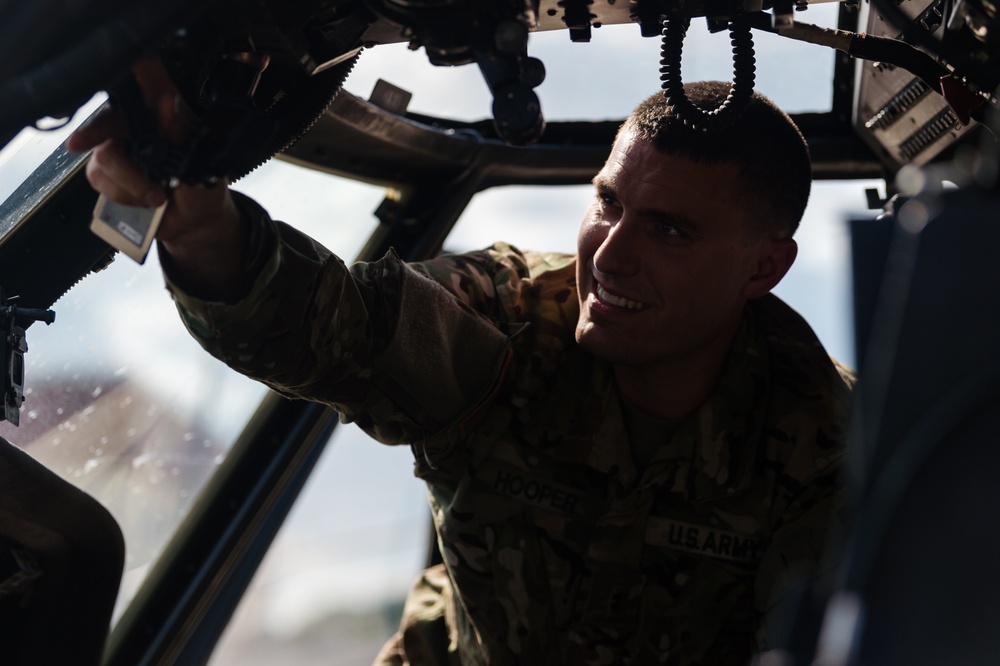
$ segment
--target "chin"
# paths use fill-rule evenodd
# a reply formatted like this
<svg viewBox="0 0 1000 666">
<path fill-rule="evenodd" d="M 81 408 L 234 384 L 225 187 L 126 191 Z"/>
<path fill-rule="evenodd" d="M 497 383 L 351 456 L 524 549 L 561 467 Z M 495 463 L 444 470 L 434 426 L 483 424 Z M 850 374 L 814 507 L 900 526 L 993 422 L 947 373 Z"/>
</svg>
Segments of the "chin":
<svg viewBox="0 0 1000 666">
<path fill-rule="evenodd" d="M 630 365 L 632 360 L 624 357 L 623 351 L 631 347 L 626 342 L 614 339 L 606 335 L 602 335 L 600 331 L 582 331 L 578 328 L 576 334 L 576 341 L 583 350 L 600 359 L 616 364 Z"/>
</svg>

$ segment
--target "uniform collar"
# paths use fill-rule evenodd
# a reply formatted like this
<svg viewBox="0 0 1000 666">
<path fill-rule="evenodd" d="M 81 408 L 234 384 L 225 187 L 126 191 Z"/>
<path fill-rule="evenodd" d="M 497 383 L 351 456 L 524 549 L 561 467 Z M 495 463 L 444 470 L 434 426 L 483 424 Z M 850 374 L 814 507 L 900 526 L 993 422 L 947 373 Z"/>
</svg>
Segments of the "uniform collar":
<svg viewBox="0 0 1000 666">
<path fill-rule="evenodd" d="M 753 478 L 754 461 L 764 429 L 770 385 L 770 378 L 767 345 L 756 324 L 752 309 L 747 307 L 742 324 L 734 340 L 718 383 L 707 401 L 682 424 L 674 434 L 675 446 L 692 451 L 691 467 L 685 492 L 688 498 L 696 501 L 715 499 L 736 494 L 746 489 Z"/>
<path fill-rule="evenodd" d="M 639 483 L 641 487 L 665 487 L 685 494 L 690 500 L 701 501 L 735 495 L 748 487 L 751 481 L 756 452 L 763 433 L 769 390 L 769 369 L 766 342 L 756 326 L 751 308 L 747 308 L 715 389 L 701 407 L 681 422 L 664 445 L 652 458 L 641 476 L 633 463 L 619 398 L 610 371 L 595 374 L 594 380 L 606 382 L 604 416 L 594 438 L 587 464 L 615 478 L 624 489 Z"/>
</svg>

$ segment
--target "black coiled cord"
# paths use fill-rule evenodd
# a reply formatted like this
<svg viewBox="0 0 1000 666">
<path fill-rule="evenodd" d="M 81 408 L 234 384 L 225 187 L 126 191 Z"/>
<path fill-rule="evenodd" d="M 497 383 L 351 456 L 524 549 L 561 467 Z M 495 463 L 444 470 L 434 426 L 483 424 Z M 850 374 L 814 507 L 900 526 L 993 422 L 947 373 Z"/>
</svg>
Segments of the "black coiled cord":
<svg viewBox="0 0 1000 666">
<path fill-rule="evenodd" d="M 730 22 L 730 34 L 733 53 L 734 74 L 730 91 L 723 104 L 712 110 L 703 109 L 692 102 L 685 93 L 681 73 L 681 64 L 683 43 L 691 18 L 675 14 L 665 16 L 663 22 L 660 70 L 663 91 L 669 105 L 673 107 L 674 115 L 690 128 L 700 131 L 712 131 L 726 128 L 734 124 L 752 97 L 755 79 L 755 58 L 750 23 L 738 18 Z"/>
</svg>

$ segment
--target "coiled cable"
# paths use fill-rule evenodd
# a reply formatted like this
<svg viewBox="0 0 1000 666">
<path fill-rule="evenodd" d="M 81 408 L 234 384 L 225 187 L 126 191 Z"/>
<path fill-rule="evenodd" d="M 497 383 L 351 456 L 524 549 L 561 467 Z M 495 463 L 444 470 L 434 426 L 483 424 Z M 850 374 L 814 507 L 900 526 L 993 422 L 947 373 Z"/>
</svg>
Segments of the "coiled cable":
<svg viewBox="0 0 1000 666">
<path fill-rule="evenodd" d="M 752 98 L 755 79 L 755 56 L 750 24 L 741 17 L 733 19 L 729 26 L 733 55 L 733 82 L 727 98 L 719 107 L 710 110 L 699 107 L 689 99 L 684 90 L 681 72 L 683 42 L 690 23 L 690 17 L 669 13 L 663 20 L 660 75 L 662 89 L 667 102 L 673 109 L 674 115 L 689 128 L 700 131 L 713 131 L 727 128 L 733 125 Z"/>
</svg>

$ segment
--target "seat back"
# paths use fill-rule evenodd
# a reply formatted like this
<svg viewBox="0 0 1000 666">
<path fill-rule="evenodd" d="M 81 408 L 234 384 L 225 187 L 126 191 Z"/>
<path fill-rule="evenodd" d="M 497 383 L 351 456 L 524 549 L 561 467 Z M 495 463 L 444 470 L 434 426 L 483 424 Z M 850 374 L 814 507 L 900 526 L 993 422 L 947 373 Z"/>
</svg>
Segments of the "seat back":
<svg viewBox="0 0 1000 666">
<path fill-rule="evenodd" d="M 0 644 L 0 663 L 9 666 L 51 664 L 98 665 L 107 638 L 124 562 L 124 541 L 118 525 L 108 511 L 92 497 L 62 479 L 8 441 L 0 437 L 0 624 L 3 628 Z"/>
</svg>

